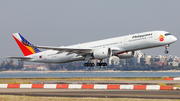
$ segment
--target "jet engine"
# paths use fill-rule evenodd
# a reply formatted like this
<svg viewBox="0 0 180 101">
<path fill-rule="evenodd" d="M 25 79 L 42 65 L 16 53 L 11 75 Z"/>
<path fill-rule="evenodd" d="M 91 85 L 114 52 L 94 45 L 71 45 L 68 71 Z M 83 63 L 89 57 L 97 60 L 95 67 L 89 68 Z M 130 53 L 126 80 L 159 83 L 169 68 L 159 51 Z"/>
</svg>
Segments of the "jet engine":
<svg viewBox="0 0 180 101">
<path fill-rule="evenodd" d="M 102 49 L 98 49 L 93 52 L 93 57 L 96 59 L 103 59 L 108 58 L 112 55 L 112 51 L 111 48 L 100 48 Z"/>
<path fill-rule="evenodd" d="M 125 59 L 132 58 L 134 56 L 135 52 L 136 51 L 131 51 L 127 52 L 115 55 L 121 59 Z"/>
</svg>

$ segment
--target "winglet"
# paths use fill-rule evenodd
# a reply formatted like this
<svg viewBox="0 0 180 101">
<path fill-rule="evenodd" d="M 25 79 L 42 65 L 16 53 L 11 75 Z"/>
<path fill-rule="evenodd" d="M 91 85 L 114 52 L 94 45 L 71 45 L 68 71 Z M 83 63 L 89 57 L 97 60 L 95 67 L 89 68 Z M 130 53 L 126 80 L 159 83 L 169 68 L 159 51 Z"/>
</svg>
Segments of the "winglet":
<svg viewBox="0 0 180 101">
<path fill-rule="evenodd" d="M 19 34 L 21 33 L 16 33 L 12 34 L 12 35 L 20 48 L 24 55 L 25 56 L 31 55 L 36 53 L 41 52 L 40 50 L 34 47 L 29 47 L 34 45 L 32 44 L 28 41 L 21 35 Z"/>
</svg>

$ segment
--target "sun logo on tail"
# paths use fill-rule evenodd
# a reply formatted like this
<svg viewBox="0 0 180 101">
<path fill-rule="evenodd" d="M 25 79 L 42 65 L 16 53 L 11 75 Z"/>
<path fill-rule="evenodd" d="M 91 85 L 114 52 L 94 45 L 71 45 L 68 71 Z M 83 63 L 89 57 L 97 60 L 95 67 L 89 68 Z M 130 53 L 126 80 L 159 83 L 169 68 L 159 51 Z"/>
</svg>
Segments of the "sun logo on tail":
<svg viewBox="0 0 180 101">
<path fill-rule="evenodd" d="M 162 35 L 160 35 L 158 39 L 160 40 L 158 41 L 164 41 L 164 38 L 166 38 Z"/>
<path fill-rule="evenodd" d="M 40 50 L 32 46 L 35 46 L 28 41 L 22 36 L 21 35 L 20 33 L 14 33 L 13 36 L 15 40 L 19 46 L 22 51 L 25 57 L 26 56 L 31 55 L 36 53 L 41 52 Z"/>
</svg>

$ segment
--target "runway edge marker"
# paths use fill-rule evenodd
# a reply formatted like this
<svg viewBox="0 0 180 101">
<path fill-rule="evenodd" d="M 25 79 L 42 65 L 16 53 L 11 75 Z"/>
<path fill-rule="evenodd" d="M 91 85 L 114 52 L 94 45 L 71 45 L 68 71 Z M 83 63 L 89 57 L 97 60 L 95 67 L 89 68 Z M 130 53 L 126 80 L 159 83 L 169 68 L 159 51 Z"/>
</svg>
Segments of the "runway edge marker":
<svg viewBox="0 0 180 101">
<path fill-rule="evenodd" d="M 128 90 L 180 90 L 180 87 L 163 86 L 157 85 L 117 85 L 101 84 L 0 84 L 0 88 L 20 88 L 18 89 L 22 88 L 37 89 L 111 89 Z"/>
</svg>

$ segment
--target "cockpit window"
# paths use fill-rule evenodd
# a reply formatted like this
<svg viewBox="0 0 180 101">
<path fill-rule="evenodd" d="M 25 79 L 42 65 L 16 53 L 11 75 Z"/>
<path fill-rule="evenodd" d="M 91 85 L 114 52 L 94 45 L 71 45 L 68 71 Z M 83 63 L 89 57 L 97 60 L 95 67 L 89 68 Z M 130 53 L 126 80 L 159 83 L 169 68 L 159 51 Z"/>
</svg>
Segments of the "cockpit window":
<svg viewBox="0 0 180 101">
<path fill-rule="evenodd" d="M 166 35 L 165 33 L 165 36 L 172 35 L 171 33 L 167 33 Z"/>
</svg>

